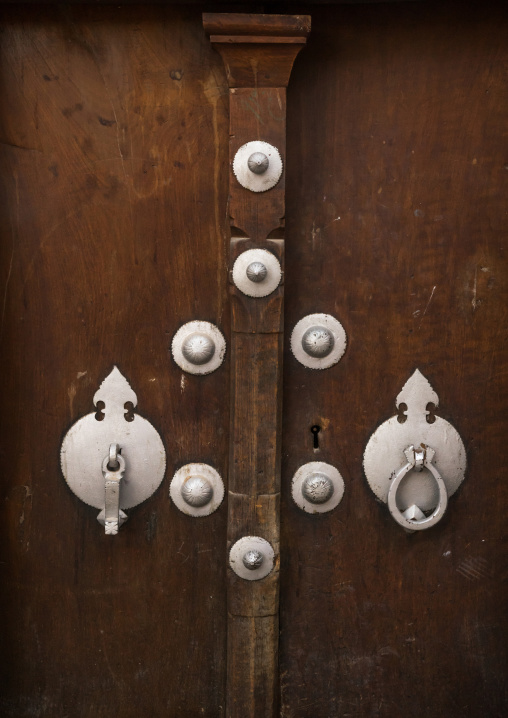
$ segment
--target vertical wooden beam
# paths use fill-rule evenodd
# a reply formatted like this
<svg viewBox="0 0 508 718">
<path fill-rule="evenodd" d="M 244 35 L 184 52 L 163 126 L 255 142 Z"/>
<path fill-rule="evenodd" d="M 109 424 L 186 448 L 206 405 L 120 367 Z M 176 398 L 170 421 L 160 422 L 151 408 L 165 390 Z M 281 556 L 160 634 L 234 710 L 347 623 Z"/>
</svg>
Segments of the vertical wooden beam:
<svg viewBox="0 0 508 718">
<path fill-rule="evenodd" d="M 260 581 L 246 581 L 228 571 L 228 625 L 227 718 L 270 718 L 278 715 L 278 660 L 280 449 L 282 401 L 283 283 L 266 298 L 251 298 L 244 295 L 231 282 L 232 330 L 231 346 L 232 374 L 228 521 L 228 548 L 242 536 L 260 536 L 271 543 L 276 557 L 274 570 Z M 224 61 L 230 90 L 230 166 L 238 149 L 248 141 L 261 140 L 274 145 L 285 161 L 286 107 L 286 89 L 293 63 L 310 30 L 310 17 L 304 16 L 229 14 L 203 14 L 204 27 Z M 248 249 L 263 248 L 275 253 L 283 268 L 284 250 L 284 171 L 277 185 L 267 192 L 255 193 L 243 188 L 236 179 L 231 168 L 229 207 L 231 230 L 230 269 L 239 254 Z"/>
</svg>

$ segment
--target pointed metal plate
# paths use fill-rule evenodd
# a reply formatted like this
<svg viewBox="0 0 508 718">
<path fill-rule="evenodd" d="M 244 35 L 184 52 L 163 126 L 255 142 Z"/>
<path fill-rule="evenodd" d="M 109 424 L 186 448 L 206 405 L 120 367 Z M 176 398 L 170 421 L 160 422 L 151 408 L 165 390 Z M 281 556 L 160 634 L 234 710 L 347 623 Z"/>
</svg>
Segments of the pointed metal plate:
<svg viewBox="0 0 508 718">
<path fill-rule="evenodd" d="M 105 487 L 101 464 L 108 453 L 110 444 L 115 443 L 119 445 L 126 467 L 120 493 L 120 508 L 127 509 L 139 504 L 151 496 L 161 483 L 165 473 L 166 459 L 165 449 L 160 436 L 151 423 L 135 412 L 131 421 L 125 404 L 129 402 L 136 406 L 138 398 L 125 378 L 115 366 L 94 395 L 94 403 L 103 402 L 105 406 L 100 412 L 88 414 L 77 421 L 69 430 L 64 438 L 61 449 L 61 466 L 63 474 L 70 488 L 83 502 L 102 510 L 105 504 Z"/>
<path fill-rule="evenodd" d="M 406 461 L 404 451 L 411 445 L 418 447 L 422 444 L 431 447 L 436 452 L 432 460 L 446 486 L 448 497 L 455 492 L 464 479 L 466 467 L 466 452 L 460 436 L 454 427 L 447 421 L 437 416 L 432 424 L 427 421 L 429 402 L 437 408 L 440 398 L 418 368 L 406 382 L 397 397 L 396 404 L 398 408 L 403 404 L 407 407 L 403 411 L 404 420 L 401 424 L 398 416 L 394 416 L 380 425 L 370 438 L 365 450 L 363 464 L 366 477 L 371 488 L 377 497 L 386 504 L 391 480 Z M 398 508 L 403 512 L 415 504 L 424 512 L 432 510 L 439 502 L 439 493 L 434 479 L 428 470 L 419 471 L 413 470 L 407 474 L 397 493 Z"/>
</svg>

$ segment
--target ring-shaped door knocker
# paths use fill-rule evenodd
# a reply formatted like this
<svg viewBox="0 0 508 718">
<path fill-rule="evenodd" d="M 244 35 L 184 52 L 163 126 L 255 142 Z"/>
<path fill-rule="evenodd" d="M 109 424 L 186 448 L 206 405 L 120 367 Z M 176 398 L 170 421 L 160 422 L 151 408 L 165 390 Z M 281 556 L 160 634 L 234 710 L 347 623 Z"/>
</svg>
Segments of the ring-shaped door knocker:
<svg viewBox="0 0 508 718">
<path fill-rule="evenodd" d="M 411 445 L 404 452 L 408 460 L 406 464 L 399 469 L 391 483 L 388 493 L 387 504 L 390 512 L 395 521 L 404 528 L 412 531 L 428 529 L 440 521 L 446 511 L 448 500 L 448 496 L 445 484 L 437 469 L 432 462 L 435 451 L 430 447 L 426 446 L 420 452 L 423 456 L 422 466 L 428 469 L 434 478 L 438 487 L 439 497 L 437 506 L 429 516 L 425 516 L 416 506 L 410 507 L 403 514 L 397 506 L 397 493 L 401 483 L 407 474 L 414 469 L 418 470 L 415 460 L 415 448 Z"/>
</svg>

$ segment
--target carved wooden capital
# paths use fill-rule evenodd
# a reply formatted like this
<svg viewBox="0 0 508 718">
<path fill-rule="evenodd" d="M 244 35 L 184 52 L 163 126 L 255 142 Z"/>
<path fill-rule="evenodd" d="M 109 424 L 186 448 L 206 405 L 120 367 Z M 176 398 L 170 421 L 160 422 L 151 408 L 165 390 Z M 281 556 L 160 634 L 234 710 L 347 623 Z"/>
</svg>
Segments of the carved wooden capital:
<svg viewBox="0 0 508 718">
<path fill-rule="evenodd" d="M 305 43 L 310 30 L 310 17 L 305 15 L 261 15 L 222 13 L 204 13 L 203 23 L 212 43 L 222 56 L 226 70 L 229 88 L 254 87 L 287 87 L 293 63 L 298 53 Z"/>
</svg>

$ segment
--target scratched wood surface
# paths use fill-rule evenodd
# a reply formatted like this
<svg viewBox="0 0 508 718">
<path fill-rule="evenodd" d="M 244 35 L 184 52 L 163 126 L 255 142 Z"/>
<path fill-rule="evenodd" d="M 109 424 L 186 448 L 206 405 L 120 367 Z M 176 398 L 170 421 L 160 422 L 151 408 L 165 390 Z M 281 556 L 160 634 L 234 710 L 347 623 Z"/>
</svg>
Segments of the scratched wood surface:
<svg viewBox="0 0 508 718">
<path fill-rule="evenodd" d="M 0 417 L 2 512 L 0 519 L 1 714 L 10 717 L 223 716 L 226 696 L 226 511 L 195 522 L 179 513 L 168 501 L 169 480 L 175 468 L 191 460 L 207 461 L 227 476 L 229 363 L 208 378 L 182 376 L 168 354 L 172 334 L 183 322 L 200 317 L 217 323 L 229 337 L 227 284 L 228 90 L 222 62 L 203 33 L 200 7 L 75 8 L 3 8 L 1 30 L 0 191 L 0 346 L 2 402 Z M 317 374 L 297 365 L 286 346 L 283 437 L 280 652 L 281 714 L 287 718 L 355 716 L 506 716 L 506 691 L 506 490 L 503 450 L 506 431 L 506 271 L 505 256 L 507 172 L 506 9 L 486 1 L 475 12 L 459 4 L 410 3 L 348 7 L 284 6 L 283 12 L 313 12 L 310 44 L 296 61 L 289 88 L 286 194 L 286 335 L 304 313 L 326 310 L 341 319 L 350 337 L 346 355 L 335 369 Z M 106 540 L 94 516 L 67 488 L 57 466 L 60 442 L 70 423 L 92 410 L 92 394 L 115 362 L 138 392 L 138 410 L 161 431 L 168 454 L 168 473 L 157 495 L 134 511 L 118 537 Z M 449 515 L 429 534 L 406 536 L 374 499 L 361 470 L 362 453 L 372 430 L 395 413 L 394 398 L 415 366 L 424 371 L 440 397 L 440 414 L 454 423 L 466 443 L 469 465 L 466 482 L 450 503 Z M 331 516 L 306 517 L 293 506 L 288 488 L 295 468 L 317 457 L 338 466 L 347 484 L 343 502 Z M 310 426 L 321 425 L 316 453 Z M 251 321 L 239 306 L 235 321 Z M 269 313 L 278 322 L 277 299 Z"/>
<path fill-rule="evenodd" d="M 276 718 L 279 714 L 278 640 L 279 630 L 279 563 L 283 328 L 283 283 L 267 298 L 248 298 L 231 283 L 231 406 L 228 523 L 228 547 L 244 536 L 259 536 L 270 542 L 275 554 L 273 571 L 261 581 L 247 581 L 228 570 L 228 596 L 226 718 Z M 239 148 L 248 141 L 262 140 L 276 146 L 285 162 L 286 87 L 294 59 L 305 43 L 310 27 L 310 17 L 204 13 L 203 23 L 212 44 L 222 56 L 230 90 L 230 167 Z M 284 173 L 275 187 L 268 192 L 254 193 L 241 186 L 230 168 L 228 214 L 231 227 L 230 270 L 241 252 L 256 247 L 271 251 L 284 268 Z"/>
<path fill-rule="evenodd" d="M 179 512 L 169 501 L 169 482 L 176 468 L 190 461 L 207 461 L 227 477 L 228 363 L 209 377 L 184 376 L 170 356 L 172 334 L 186 321 L 204 318 L 228 332 L 225 214 L 227 195 L 228 107 L 222 60 L 211 48 L 201 26 L 201 9 L 142 8 L 3 8 L 1 38 L 1 302 L 1 412 L 2 516 L 0 520 L 1 715 L 62 717 L 219 716 L 223 712 L 226 650 L 226 507 L 207 518 L 192 519 Z M 93 510 L 80 502 L 67 487 L 58 467 L 61 437 L 75 420 L 93 410 L 92 395 L 116 363 L 138 393 L 138 411 L 159 429 L 167 450 L 167 475 L 153 498 L 134 510 L 117 537 L 105 537 Z"/>
<path fill-rule="evenodd" d="M 335 368 L 321 372 L 304 369 L 288 352 L 283 366 L 285 375 L 281 531 L 281 637 L 282 715 L 288 718 L 355 716 L 499 717 L 507 715 L 506 522 L 508 491 L 503 453 L 507 424 L 507 332 L 506 206 L 508 191 L 508 99 L 506 70 L 508 59 L 508 12 L 505 4 L 486 3 L 474 10 L 461 4 L 411 4 L 312 9 L 312 30 L 306 50 L 297 58 L 288 91 L 286 203 L 286 335 L 307 312 L 330 312 L 342 322 L 350 338 L 346 354 Z M 379 424 L 395 414 L 395 397 L 416 366 L 427 376 L 440 398 L 439 414 L 453 423 L 466 443 L 469 464 L 465 483 L 449 504 L 448 516 L 430 531 L 407 536 L 375 499 L 362 472 L 362 454 L 369 437 Z M 317 459 L 336 465 L 346 481 L 343 503 L 330 515 L 312 517 L 299 511 L 290 498 L 291 477 L 300 464 Z M 314 451 L 310 426 L 320 424 L 319 451 Z"/>
</svg>

